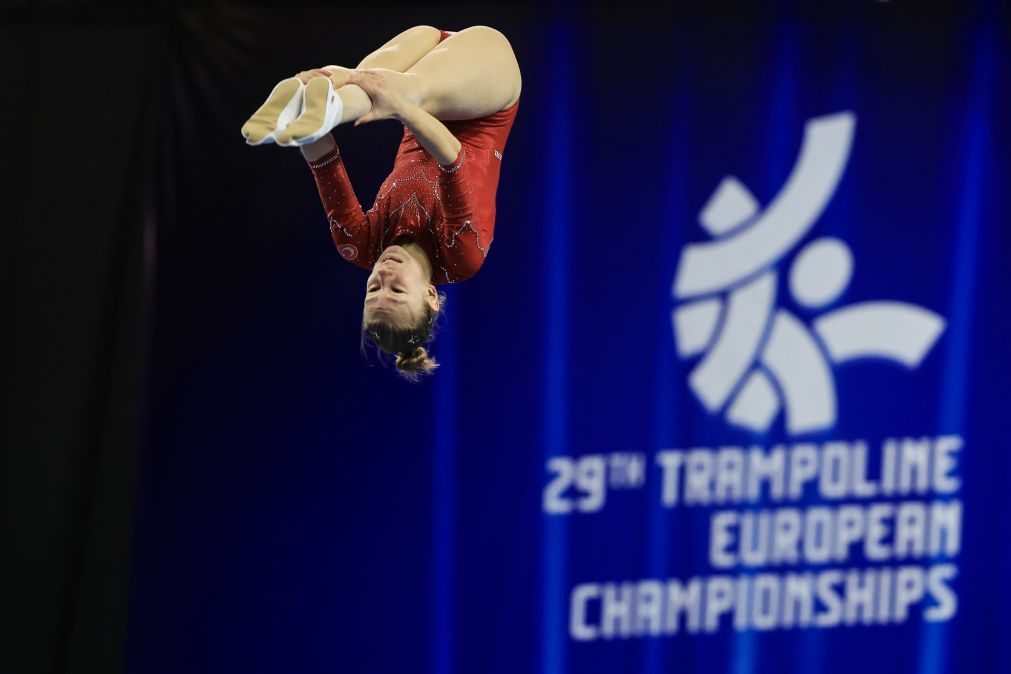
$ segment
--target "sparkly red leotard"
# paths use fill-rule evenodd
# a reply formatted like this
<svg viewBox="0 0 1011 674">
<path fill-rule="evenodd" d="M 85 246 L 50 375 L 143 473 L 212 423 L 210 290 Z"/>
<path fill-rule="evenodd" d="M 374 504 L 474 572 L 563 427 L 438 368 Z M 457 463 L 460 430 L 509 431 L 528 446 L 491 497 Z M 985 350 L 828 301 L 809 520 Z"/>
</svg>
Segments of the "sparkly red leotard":
<svg viewBox="0 0 1011 674">
<path fill-rule="evenodd" d="M 469 120 L 443 122 L 462 144 L 460 155 L 452 166 L 443 167 L 423 149 L 413 133 L 405 128 L 392 171 L 380 188 L 372 208 L 364 213 L 355 195 L 337 149 L 310 164 L 329 223 L 334 243 L 344 259 L 370 270 L 385 248 L 401 239 L 414 241 L 425 251 L 433 267 L 433 284 L 449 283 L 464 280 L 474 275 L 484 262 L 494 235 L 495 199 L 503 151 L 518 108 L 518 99 L 511 107 L 486 117 Z M 451 33 L 443 32 L 443 39 Z"/>
</svg>

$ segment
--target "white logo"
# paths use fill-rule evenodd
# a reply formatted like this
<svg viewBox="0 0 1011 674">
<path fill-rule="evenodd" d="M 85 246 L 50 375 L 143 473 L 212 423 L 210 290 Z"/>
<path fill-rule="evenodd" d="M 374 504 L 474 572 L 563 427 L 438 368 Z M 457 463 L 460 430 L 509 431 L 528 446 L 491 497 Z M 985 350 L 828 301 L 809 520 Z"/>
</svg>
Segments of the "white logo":
<svg viewBox="0 0 1011 674">
<path fill-rule="evenodd" d="M 343 244 L 337 247 L 338 251 L 345 260 L 352 261 L 358 257 L 358 249 L 353 244 Z"/>
<path fill-rule="evenodd" d="M 688 378 L 691 390 L 710 413 L 723 412 L 728 422 L 753 431 L 766 431 L 784 406 L 787 432 L 797 434 L 831 428 L 836 420 L 836 393 L 830 364 L 871 357 L 888 359 L 912 369 L 919 365 L 946 326 L 943 317 L 916 305 L 890 301 L 863 302 L 838 308 L 814 318 L 811 328 L 789 311 L 776 307 L 778 263 L 812 227 L 834 193 L 850 154 L 856 119 L 850 111 L 808 120 L 800 154 L 784 186 L 763 212 L 746 187 L 731 175 L 724 178 L 700 213 L 700 223 L 715 240 L 683 248 L 671 295 L 681 303 L 672 311 L 672 325 L 679 355 L 683 358 L 704 354 Z M 850 248 L 838 239 L 826 237 L 809 242 L 796 256 L 789 271 L 789 291 L 797 303 L 811 310 L 823 307 L 844 293 L 854 271 Z"/>
</svg>

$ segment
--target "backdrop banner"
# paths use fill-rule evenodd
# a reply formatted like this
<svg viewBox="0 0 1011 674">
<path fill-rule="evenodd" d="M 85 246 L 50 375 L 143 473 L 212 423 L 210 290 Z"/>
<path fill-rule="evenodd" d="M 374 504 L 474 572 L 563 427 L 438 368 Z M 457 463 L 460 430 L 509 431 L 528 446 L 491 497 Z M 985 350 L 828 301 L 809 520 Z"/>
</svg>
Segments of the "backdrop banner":
<svg viewBox="0 0 1011 674">
<path fill-rule="evenodd" d="M 209 101 L 178 110 L 169 204 L 162 208 L 151 417 L 141 486 L 129 662 L 131 672 L 228 671 L 617 672 L 919 674 L 1011 671 L 1007 519 L 1011 384 L 1009 300 L 1011 151 L 1008 34 L 994 16 L 930 15 L 875 2 L 852 13 L 759 17 L 712 13 L 656 17 L 591 11 L 562 19 L 489 14 L 464 23 L 442 10 L 418 21 L 457 31 L 477 22 L 497 26 L 511 39 L 525 77 L 521 109 L 502 159 L 495 241 L 480 275 L 451 287 L 432 352 L 443 365 L 430 380 L 412 387 L 360 358 L 358 345 L 365 274 L 334 252 L 311 174 L 297 151 L 243 146 L 238 128 L 280 77 L 326 62 L 351 65 L 397 31 L 356 32 L 346 43 L 327 43 L 327 14 L 290 30 L 275 16 L 272 42 L 232 75 L 187 81 L 186 72 L 228 73 L 199 63 L 214 41 L 193 39 L 172 100 Z M 335 131 L 357 196 L 368 205 L 390 167 L 402 129 L 391 121 Z"/>
<path fill-rule="evenodd" d="M 1008 623 L 995 608 L 1007 594 L 1007 527 L 997 517 L 1007 480 L 1008 382 L 1007 317 L 1008 210 L 999 195 L 1009 167 L 1005 132 L 997 129 L 997 105 L 1007 106 L 1007 90 L 997 86 L 1007 47 L 986 22 L 949 29 L 873 22 L 830 24 L 782 22 L 763 32 L 731 25 L 680 34 L 670 68 L 650 68 L 656 88 L 630 87 L 643 100 L 626 106 L 636 118 L 626 155 L 588 132 L 596 161 L 560 163 L 572 184 L 566 297 L 572 303 L 559 388 L 568 421 L 546 435 L 543 492 L 545 639 L 568 671 L 659 671 L 735 672 L 929 672 L 1006 671 L 997 636 Z M 571 91 L 573 111 L 589 107 L 578 85 Z M 641 120 L 644 109 L 662 118 L 662 129 Z"/>
</svg>

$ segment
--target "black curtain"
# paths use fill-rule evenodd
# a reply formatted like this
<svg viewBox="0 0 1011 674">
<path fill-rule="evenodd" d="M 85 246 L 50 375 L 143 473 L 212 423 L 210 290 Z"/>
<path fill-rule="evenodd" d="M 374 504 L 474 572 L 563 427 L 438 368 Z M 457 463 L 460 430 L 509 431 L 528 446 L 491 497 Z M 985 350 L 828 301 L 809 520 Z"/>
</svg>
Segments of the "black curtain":
<svg viewBox="0 0 1011 674">
<path fill-rule="evenodd" d="M 291 199 L 319 218 L 311 177 L 297 152 L 246 148 L 239 134 L 240 125 L 278 79 L 289 76 L 297 63 L 308 67 L 332 62 L 335 53 L 360 58 L 402 29 L 421 23 L 456 29 L 480 22 L 507 28 L 508 5 L 478 5 L 463 16 L 453 6 L 388 2 L 383 13 L 370 6 L 318 8 L 314 3 L 255 7 L 247 3 L 216 3 L 206 6 L 161 1 L 147 7 L 85 0 L 14 1 L 0 6 L 0 166 L 4 197 L 0 214 L 0 300 L 4 317 L 0 344 L 0 674 L 116 673 L 125 670 L 134 532 L 155 537 L 134 507 L 134 494 L 144 490 L 144 447 L 158 442 L 158 391 L 171 385 L 174 369 L 193 365 L 172 359 L 174 341 L 187 333 L 178 323 L 206 325 L 203 340 L 236 343 L 222 331 L 222 315 L 242 309 L 229 304 L 229 265 L 240 264 L 263 240 L 247 241 L 242 224 L 250 218 L 269 221 L 290 217 L 283 198 L 260 199 L 281 171 L 295 173 L 304 193 Z M 383 157 L 357 169 L 365 193 L 379 185 L 399 140 L 387 127 L 361 129 L 346 145 L 358 157 Z M 324 244 L 319 255 L 334 255 Z"/>
<path fill-rule="evenodd" d="M 0 673 L 121 672 L 129 585 L 132 488 L 141 391 L 145 314 L 145 242 L 153 228 L 150 200 L 164 31 L 157 17 L 68 10 L 65 5 L 52 10 L 3 14 L 0 31 L 2 155 L 4 193 L 0 245 L 4 323 L 0 344 L 0 616 Z"/>
</svg>

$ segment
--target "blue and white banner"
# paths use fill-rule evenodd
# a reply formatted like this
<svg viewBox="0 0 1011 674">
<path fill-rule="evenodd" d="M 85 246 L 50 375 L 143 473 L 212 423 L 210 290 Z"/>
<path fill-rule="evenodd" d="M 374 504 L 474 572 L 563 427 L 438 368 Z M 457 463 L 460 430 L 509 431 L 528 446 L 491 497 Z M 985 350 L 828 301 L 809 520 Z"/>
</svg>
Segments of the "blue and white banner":
<svg viewBox="0 0 1011 674">
<path fill-rule="evenodd" d="M 933 56 L 907 32 L 905 47 L 934 62 L 930 74 L 899 66 L 880 44 L 852 44 L 860 30 L 834 32 L 822 42 L 813 26 L 779 26 L 764 55 L 717 51 L 691 37 L 664 80 L 673 95 L 646 107 L 667 116 L 667 125 L 625 127 L 636 140 L 621 173 L 579 161 L 563 167 L 574 186 L 567 236 L 597 240 L 558 256 L 571 270 L 565 293 L 594 307 L 589 322 L 576 317 L 566 329 L 569 388 L 560 389 L 570 426 L 547 436 L 542 497 L 547 652 L 564 671 L 823 672 L 931 672 L 1008 671 L 994 623 L 1000 597 L 1008 599 L 1006 526 L 999 523 L 1008 471 L 1004 454 L 1011 427 L 1001 409 L 1011 402 L 1007 334 L 1009 241 L 1002 183 L 1007 181 L 1008 155 L 997 150 L 1000 51 L 993 27 L 981 23 L 967 30 L 961 50 Z M 612 206 L 583 210 L 580 203 L 598 190 L 629 197 Z M 611 286 L 605 294 L 584 275 L 603 272 Z M 597 156 L 615 156 L 605 141 L 593 144 Z"/>
<path fill-rule="evenodd" d="M 333 250 L 310 175 L 297 155 L 235 159 L 265 196 L 228 205 L 243 210 L 242 255 L 235 255 L 236 233 L 185 200 L 179 212 L 197 218 L 200 246 L 179 246 L 176 271 L 163 265 L 159 324 L 180 334 L 159 342 L 147 477 L 142 483 L 132 634 L 132 672 L 297 671 L 590 674 L 975 674 L 1011 672 L 1011 527 L 1008 523 L 1011 439 L 1011 141 L 1011 50 L 997 18 L 909 16 L 893 3 L 870 3 L 851 16 L 750 17 L 690 12 L 664 21 L 585 14 L 570 20 L 505 26 L 525 74 L 521 108 L 502 159 L 494 243 L 478 276 L 450 287 L 432 351 L 442 367 L 417 387 L 363 362 L 357 347 L 364 276 Z M 336 133 L 350 176 L 364 203 L 388 171 L 401 129 L 368 124 Z M 229 277 L 185 295 L 194 263 L 212 278 L 221 259 L 230 260 Z M 227 305 L 231 327 L 208 332 L 194 315 L 217 321 Z M 190 195 L 221 172 L 217 163 L 194 176 Z"/>
</svg>

